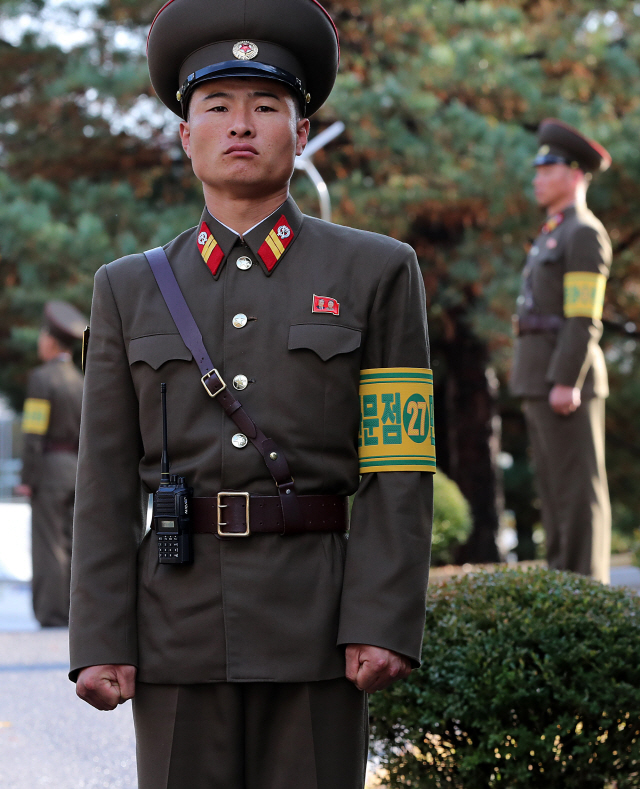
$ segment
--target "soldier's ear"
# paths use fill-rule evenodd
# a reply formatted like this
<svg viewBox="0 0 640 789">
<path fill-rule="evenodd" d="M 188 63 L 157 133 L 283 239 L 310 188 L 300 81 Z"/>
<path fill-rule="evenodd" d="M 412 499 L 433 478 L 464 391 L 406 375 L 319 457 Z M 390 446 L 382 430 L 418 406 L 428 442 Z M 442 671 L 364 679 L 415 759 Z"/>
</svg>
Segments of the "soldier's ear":
<svg viewBox="0 0 640 789">
<path fill-rule="evenodd" d="M 190 130 L 188 116 L 186 121 L 181 121 L 179 127 L 179 132 L 182 146 L 188 158 L 191 159 L 190 146 Z"/>
<path fill-rule="evenodd" d="M 310 121 L 306 118 L 299 118 L 296 124 L 297 132 L 296 151 L 296 155 L 301 155 L 308 142 L 310 127 Z"/>
</svg>

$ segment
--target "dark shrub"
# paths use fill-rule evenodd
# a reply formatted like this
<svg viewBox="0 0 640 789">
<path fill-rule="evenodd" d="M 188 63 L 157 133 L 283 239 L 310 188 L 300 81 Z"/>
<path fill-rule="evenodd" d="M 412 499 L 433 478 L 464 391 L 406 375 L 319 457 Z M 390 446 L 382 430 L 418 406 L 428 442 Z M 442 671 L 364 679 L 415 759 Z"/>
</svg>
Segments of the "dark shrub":
<svg viewBox="0 0 640 789">
<path fill-rule="evenodd" d="M 439 469 L 434 476 L 434 508 L 431 559 L 432 565 L 442 565 L 454 562 L 454 550 L 466 542 L 472 530 L 472 521 L 469 505 L 456 483 Z"/>
<path fill-rule="evenodd" d="M 389 774 L 390 787 L 453 787 L 479 789 L 494 786 L 557 789 L 600 789 L 616 779 L 618 789 L 640 786 L 640 598 L 629 590 L 609 588 L 574 574 L 537 569 L 529 571 L 508 570 L 464 576 L 430 589 L 422 669 L 371 698 L 373 744 Z"/>
</svg>

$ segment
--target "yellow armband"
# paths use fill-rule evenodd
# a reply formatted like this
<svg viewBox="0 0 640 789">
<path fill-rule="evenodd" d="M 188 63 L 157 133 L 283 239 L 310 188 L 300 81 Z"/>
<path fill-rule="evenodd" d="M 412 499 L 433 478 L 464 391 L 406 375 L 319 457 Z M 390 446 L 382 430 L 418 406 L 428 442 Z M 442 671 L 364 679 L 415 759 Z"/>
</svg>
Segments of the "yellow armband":
<svg viewBox="0 0 640 789">
<path fill-rule="evenodd" d="M 433 404 L 433 378 L 431 370 L 423 368 L 382 368 L 362 370 L 360 378 L 360 395 L 361 413 L 358 445 L 360 468 L 360 473 L 392 471 L 436 471 Z"/>
<path fill-rule="evenodd" d="M 45 435 L 48 429 L 51 406 L 49 401 L 44 399 L 29 398 L 25 401 L 22 424 L 22 432 L 32 434 L 41 435 Z"/>
<path fill-rule="evenodd" d="M 595 320 L 600 320 L 602 316 L 606 283 L 606 278 L 603 274 L 590 272 L 569 272 L 564 275 L 564 314 L 566 318 L 577 317 L 586 317 Z"/>
</svg>

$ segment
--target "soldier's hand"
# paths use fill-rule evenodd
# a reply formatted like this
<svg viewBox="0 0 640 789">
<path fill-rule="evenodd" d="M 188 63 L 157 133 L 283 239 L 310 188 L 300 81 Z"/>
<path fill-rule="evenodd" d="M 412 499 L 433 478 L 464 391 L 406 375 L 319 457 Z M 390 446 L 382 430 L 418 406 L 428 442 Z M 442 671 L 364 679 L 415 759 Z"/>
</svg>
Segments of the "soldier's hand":
<svg viewBox="0 0 640 789">
<path fill-rule="evenodd" d="M 411 672 L 411 665 L 408 658 L 393 651 L 373 646 L 360 644 L 351 644 L 346 647 L 346 678 L 355 684 L 358 689 L 371 693 L 386 687 L 396 680 L 406 678 Z"/>
<path fill-rule="evenodd" d="M 549 396 L 549 402 L 552 409 L 555 413 L 566 416 L 576 411 L 579 407 L 581 403 L 581 394 L 579 388 L 556 384 L 551 390 Z"/>
<path fill-rule="evenodd" d="M 14 486 L 14 492 L 16 496 L 31 497 L 32 495 L 32 488 L 28 485 L 22 483 Z"/>
<path fill-rule="evenodd" d="M 134 696 L 135 690 L 136 667 L 131 665 L 101 665 L 83 668 L 79 673 L 76 685 L 76 692 L 78 696 L 99 710 L 112 710 Z"/>
</svg>

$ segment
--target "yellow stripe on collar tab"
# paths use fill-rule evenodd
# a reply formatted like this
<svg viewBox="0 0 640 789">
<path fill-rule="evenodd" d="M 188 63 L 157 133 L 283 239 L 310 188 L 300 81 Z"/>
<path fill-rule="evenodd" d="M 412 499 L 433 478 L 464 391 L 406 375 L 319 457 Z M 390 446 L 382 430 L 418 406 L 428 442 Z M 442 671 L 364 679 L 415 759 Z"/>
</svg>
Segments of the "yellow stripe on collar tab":
<svg viewBox="0 0 640 789">
<path fill-rule="evenodd" d="M 436 472 L 433 401 L 433 378 L 431 370 L 424 368 L 380 368 L 362 370 L 360 377 L 360 398 L 361 412 L 358 445 L 360 473 L 395 471 L 417 471 Z"/>
<path fill-rule="evenodd" d="M 603 274 L 591 272 L 569 272 L 564 275 L 564 314 L 566 318 L 577 317 L 585 317 L 595 320 L 600 320 L 602 316 L 606 283 L 606 278 Z"/>
<path fill-rule="evenodd" d="M 25 433 L 39 435 L 45 435 L 48 429 L 51 406 L 50 401 L 43 399 L 29 398 L 25 401 L 22 424 L 22 432 Z"/>
</svg>

